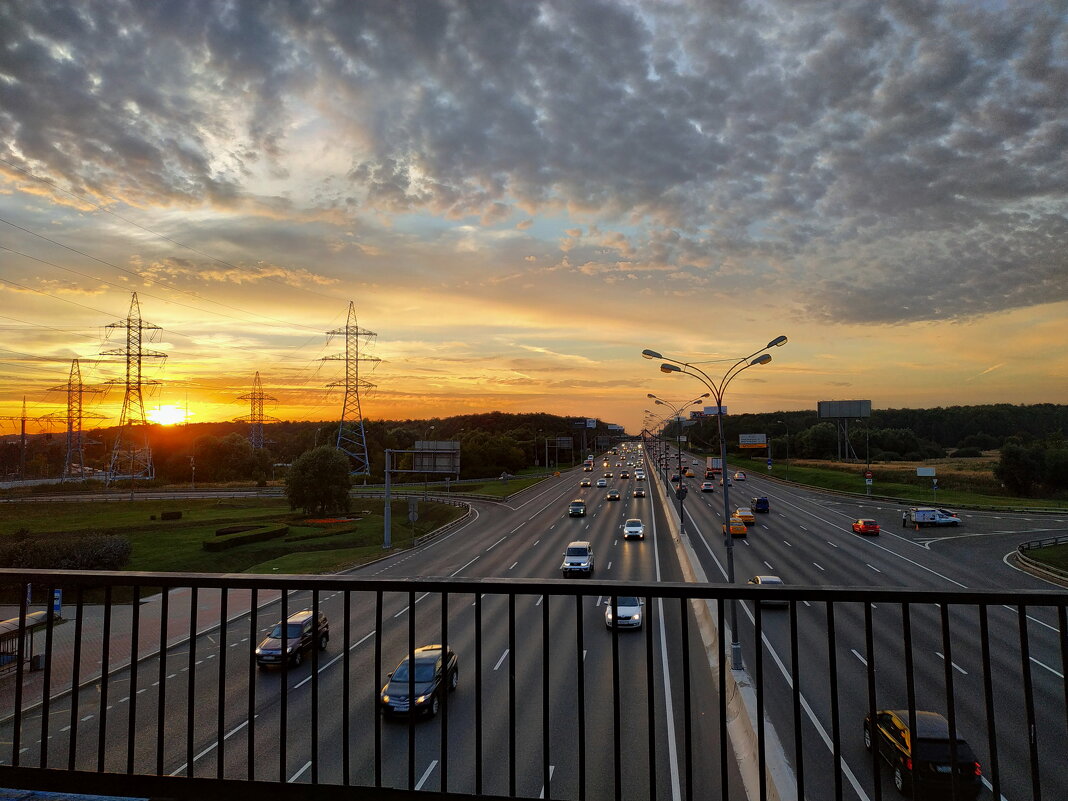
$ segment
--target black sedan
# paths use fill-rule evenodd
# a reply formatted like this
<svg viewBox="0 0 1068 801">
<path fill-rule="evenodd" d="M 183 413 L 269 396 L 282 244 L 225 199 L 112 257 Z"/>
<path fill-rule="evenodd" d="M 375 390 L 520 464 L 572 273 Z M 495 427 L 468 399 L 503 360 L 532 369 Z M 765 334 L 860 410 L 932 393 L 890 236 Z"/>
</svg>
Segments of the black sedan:
<svg viewBox="0 0 1068 801">
<path fill-rule="evenodd" d="M 384 714 L 406 714 L 414 708 L 415 713 L 432 717 L 438 713 L 444 686 L 448 686 L 450 692 L 455 690 L 458 684 L 458 658 L 451 648 L 447 650 L 447 658 L 443 660 L 441 644 L 432 644 L 419 647 L 414 652 L 414 677 L 407 656 L 389 676 L 380 693 L 380 708 Z M 414 704 L 410 703 L 410 698 L 414 698 Z"/>
</svg>

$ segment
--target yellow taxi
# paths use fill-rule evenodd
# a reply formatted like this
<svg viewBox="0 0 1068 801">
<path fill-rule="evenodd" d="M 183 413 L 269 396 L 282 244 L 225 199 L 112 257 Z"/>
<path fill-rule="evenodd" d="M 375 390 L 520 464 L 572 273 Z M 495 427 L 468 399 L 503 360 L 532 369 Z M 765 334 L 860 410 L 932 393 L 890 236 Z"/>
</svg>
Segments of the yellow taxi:
<svg viewBox="0 0 1068 801">
<path fill-rule="evenodd" d="M 746 536 L 748 530 L 746 525 L 739 518 L 731 516 L 729 524 L 729 532 L 731 536 Z M 728 526 L 724 526 L 724 532 L 727 533 Z"/>
<path fill-rule="evenodd" d="M 692 478 L 695 476 L 694 472 L 690 469 L 687 468 L 684 472 L 684 476 L 688 478 Z"/>
<path fill-rule="evenodd" d="M 737 518 L 747 525 L 753 525 L 755 522 L 755 515 L 751 510 L 743 508 L 738 508 L 734 513 L 733 517 Z"/>
</svg>

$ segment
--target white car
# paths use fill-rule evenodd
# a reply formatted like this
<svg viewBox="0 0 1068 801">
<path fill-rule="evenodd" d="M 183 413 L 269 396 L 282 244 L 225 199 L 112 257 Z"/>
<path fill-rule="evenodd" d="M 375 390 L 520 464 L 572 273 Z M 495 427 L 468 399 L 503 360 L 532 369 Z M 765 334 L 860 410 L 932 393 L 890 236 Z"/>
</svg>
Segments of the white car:
<svg viewBox="0 0 1068 801">
<path fill-rule="evenodd" d="M 698 465 L 699 463 L 699 461 L 697 459 L 693 459 L 692 461 L 692 465 Z"/>
<path fill-rule="evenodd" d="M 736 481 L 746 481 L 746 474 L 743 472 L 735 472 L 732 478 Z"/>
<path fill-rule="evenodd" d="M 642 628 L 642 600 L 633 596 L 618 596 L 616 600 L 614 615 L 611 599 L 606 600 L 605 623 L 607 629 Z"/>
<path fill-rule="evenodd" d="M 646 476 L 644 472 L 640 470 L 635 472 L 635 480 L 640 481 L 645 480 Z"/>
<path fill-rule="evenodd" d="M 623 528 L 623 536 L 625 540 L 633 538 L 640 539 L 644 539 L 644 524 L 640 519 L 632 518 L 625 521 Z"/>
</svg>

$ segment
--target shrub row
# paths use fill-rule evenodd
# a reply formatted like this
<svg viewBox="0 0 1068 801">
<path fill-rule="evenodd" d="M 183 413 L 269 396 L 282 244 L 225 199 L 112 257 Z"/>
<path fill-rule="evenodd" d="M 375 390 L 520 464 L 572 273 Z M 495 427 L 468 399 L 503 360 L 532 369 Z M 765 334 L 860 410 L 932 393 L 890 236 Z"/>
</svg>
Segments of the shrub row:
<svg viewBox="0 0 1068 801">
<path fill-rule="evenodd" d="M 287 534 L 289 529 L 287 525 L 270 525 L 250 529 L 241 526 L 237 532 L 226 534 L 217 533 L 214 538 L 207 539 L 202 542 L 202 549 L 212 552 L 216 552 L 225 550 L 249 543 L 261 542 L 283 537 Z"/>
<path fill-rule="evenodd" d="M 32 534 L 22 531 L 0 543 L 0 567 L 28 569 L 111 570 L 122 569 L 128 562 L 132 552 L 132 545 L 128 539 L 121 536 L 96 533 L 70 534 Z"/>
</svg>

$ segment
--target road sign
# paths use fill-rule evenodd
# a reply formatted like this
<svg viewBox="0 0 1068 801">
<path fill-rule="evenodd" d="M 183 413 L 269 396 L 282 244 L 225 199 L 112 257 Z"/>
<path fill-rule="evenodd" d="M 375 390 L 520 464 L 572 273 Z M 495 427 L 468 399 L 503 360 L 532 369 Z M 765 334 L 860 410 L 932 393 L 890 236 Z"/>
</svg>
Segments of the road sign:
<svg viewBox="0 0 1068 801">
<path fill-rule="evenodd" d="M 866 478 L 865 480 L 865 484 L 870 486 L 871 484 L 872 486 L 873 480 L 870 478 Z"/>
<path fill-rule="evenodd" d="M 62 589 L 55 589 L 53 596 L 53 611 L 56 616 L 61 615 L 62 603 Z"/>
<path fill-rule="evenodd" d="M 873 478 L 873 475 L 871 471 L 865 471 L 864 475 L 865 479 L 869 480 Z"/>
</svg>

